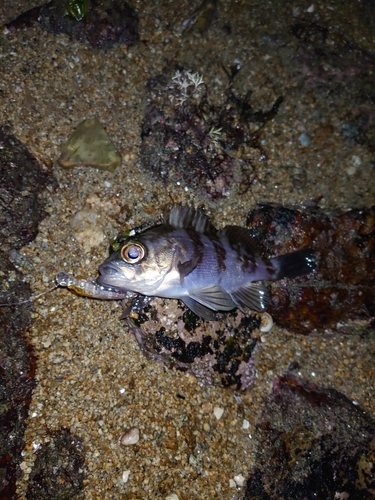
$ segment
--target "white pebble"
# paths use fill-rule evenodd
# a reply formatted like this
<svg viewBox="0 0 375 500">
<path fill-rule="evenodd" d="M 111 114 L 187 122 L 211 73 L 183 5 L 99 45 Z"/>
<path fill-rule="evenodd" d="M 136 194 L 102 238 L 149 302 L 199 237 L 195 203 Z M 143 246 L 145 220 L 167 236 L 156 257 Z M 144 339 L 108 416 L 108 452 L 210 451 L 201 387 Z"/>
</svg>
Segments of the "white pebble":
<svg viewBox="0 0 375 500">
<path fill-rule="evenodd" d="M 214 408 L 213 412 L 217 420 L 221 420 L 220 419 L 222 416 L 224 412 L 224 409 L 219 407 L 214 407 Z"/>
<path fill-rule="evenodd" d="M 234 481 L 235 482 L 237 486 L 242 487 L 245 485 L 246 480 L 244 476 L 240 474 L 233 477 Z"/>
<path fill-rule="evenodd" d="M 351 159 L 351 161 L 354 167 L 361 167 L 362 163 L 361 158 L 359 156 L 355 155 L 353 155 Z"/>
<path fill-rule="evenodd" d="M 243 421 L 242 428 L 244 429 L 248 429 L 250 426 L 250 424 L 248 420 L 244 419 Z"/>
<path fill-rule="evenodd" d="M 138 428 L 134 427 L 130 427 L 125 433 L 123 433 L 119 440 L 120 444 L 124 446 L 127 446 L 135 444 L 139 441 L 139 432 Z"/>
<path fill-rule="evenodd" d="M 177 494 L 173 493 L 171 494 L 169 494 L 166 498 L 165 496 L 165 500 L 179 500 L 179 498 Z"/>
<path fill-rule="evenodd" d="M 123 483 L 127 483 L 128 479 L 129 479 L 130 471 L 131 470 L 125 470 L 124 472 L 123 470 L 122 477 L 122 481 Z"/>
<path fill-rule="evenodd" d="M 270 331 L 272 329 L 273 325 L 273 320 L 272 316 L 268 313 L 263 313 L 261 317 L 261 322 L 260 331 L 264 333 L 266 333 Z"/>
</svg>

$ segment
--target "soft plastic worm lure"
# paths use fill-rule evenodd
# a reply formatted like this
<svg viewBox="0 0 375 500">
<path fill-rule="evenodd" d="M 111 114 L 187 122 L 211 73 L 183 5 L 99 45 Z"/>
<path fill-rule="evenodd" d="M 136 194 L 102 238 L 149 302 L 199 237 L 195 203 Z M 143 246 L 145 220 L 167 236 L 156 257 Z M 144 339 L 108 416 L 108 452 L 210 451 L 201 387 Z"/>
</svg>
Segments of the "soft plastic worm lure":
<svg viewBox="0 0 375 500">
<path fill-rule="evenodd" d="M 74 291 L 77 295 L 104 300 L 118 300 L 132 298 L 138 295 L 132 292 L 122 291 L 110 286 L 99 285 L 94 279 L 78 279 L 67 273 L 63 272 L 59 272 L 55 277 L 55 285 L 49 289 L 35 296 L 33 296 L 28 299 L 20 301 L 7 303 L 0 303 L 0 307 L 12 307 L 30 303 L 42 296 L 54 290 L 59 286 L 68 288 L 70 290 Z"/>
<path fill-rule="evenodd" d="M 55 276 L 55 281 L 58 286 L 66 287 L 79 295 L 104 300 L 118 300 L 133 297 L 135 294 L 131 292 L 122 291 L 118 290 L 113 287 L 100 285 L 93 279 L 79 279 L 75 278 L 71 275 L 64 272 L 60 272 Z"/>
</svg>

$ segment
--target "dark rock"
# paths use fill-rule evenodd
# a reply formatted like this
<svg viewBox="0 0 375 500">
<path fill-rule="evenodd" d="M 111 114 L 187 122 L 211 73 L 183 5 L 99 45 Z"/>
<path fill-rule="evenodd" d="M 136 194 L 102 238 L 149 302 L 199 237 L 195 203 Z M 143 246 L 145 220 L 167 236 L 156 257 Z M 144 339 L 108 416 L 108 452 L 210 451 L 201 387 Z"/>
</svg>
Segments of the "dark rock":
<svg viewBox="0 0 375 500">
<path fill-rule="evenodd" d="M 20 467 L 21 453 L 24 444 L 23 438 L 32 390 L 35 385 L 35 358 L 31 347 L 27 342 L 25 332 L 31 321 L 31 314 L 30 305 L 22 305 L 15 308 L 6 308 L 0 307 L 0 498 L 15 499 L 16 481 L 22 474 Z M 0 292 L 0 303 L 23 300 L 27 300 L 30 296 L 30 287 L 22 282 L 21 273 L 13 266 L 5 252 L 0 251 L 0 273 L 1 277 Z"/>
<path fill-rule="evenodd" d="M 4 129 L 0 127 L 0 142 L 1 146 L 0 165 L 0 233 L 2 241 L 2 250 L 18 249 L 33 240 L 36 236 L 39 221 L 43 219 L 46 214 L 43 210 L 43 205 L 39 197 L 40 192 L 49 184 L 54 185 L 52 174 L 32 156 L 26 147 Z"/>
<path fill-rule="evenodd" d="M 83 473 L 82 468 L 84 461 L 84 448 L 80 439 L 71 434 L 69 430 L 62 428 L 52 434 L 50 442 L 41 446 L 37 453 L 37 457 L 30 475 L 26 498 L 30 500 L 48 500 L 52 499 L 63 500 L 84 498 L 83 493 Z"/>
<path fill-rule="evenodd" d="M 38 23 L 45 30 L 55 33 L 64 33 L 81 42 L 88 42 L 93 48 L 108 48 L 117 43 L 132 45 L 138 41 L 138 17 L 134 10 L 126 2 L 119 0 L 91 0 L 88 4 L 87 11 L 82 20 L 72 17 L 69 2 L 62 0 L 56 0 L 28 10 L 6 26 L 9 30 L 15 31 Z"/>
<path fill-rule="evenodd" d="M 249 213 L 247 221 L 253 235 L 263 249 L 265 255 L 269 257 L 282 254 L 305 247 L 313 248 L 317 269 L 314 275 L 287 280 L 272 284 L 272 305 L 269 311 L 278 324 L 298 333 L 308 333 L 315 329 L 321 330 L 329 328 L 359 333 L 370 327 L 375 316 L 375 290 L 373 285 L 375 281 L 375 207 L 367 209 L 357 209 L 331 215 L 326 214 L 317 207 L 305 207 L 303 212 L 276 205 L 260 205 Z"/>
<path fill-rule="evenodd" d="M 375 467 L 374 463 L 375 443 L 375 422 L 371 416 L 334 389 L 322 389 L 289 375 L 275 380 L 273 395 L 267 403 L 267 410 L 257 425 L 257 431 L 260 443 L 255 461 L 256 465 L 250 472 L 244 500 L 315 499 L 351 498 L 361 500 L 373 499 L 375 494 Z"/>
<path fill-rule="evenodd" d="M 130 309 L 131 313 L 128 322 L 129 329 L 134 335 L 143 353 L 152 360 L 162 362 L 171 368 L 190 372 L 207 385 L 218 385 L 245 390 L 253 384 L 256 376 L 256 368 L 255 364 L 260 336 L 261 316 L 257 314 L 244 315 L 239 309 L 229 313 L 216 321 L 205 321 L 197 316 L 179 301 L 158 298 L 154 297 L 140 314 L 137 303 Z"/>
<path fill-rule="evenodd" d="M 254 165 L 256 155 L 262 163 L 266 160 L 266 155 L 260 144 L 260 132 L 264 125 L 275 116 L 283 98 L 278 99 L 269 111 L 254 111 L 250 101 L 251 91 L 242 99 L 234 95 L 229 87 L 225 100 L 221 105 L 215 106 L 209 101 L 207 88 L 202 77 L 193 71 L 177 70 L 172 76 L 159 75 L 148 82 L 146 90 L 146 98 L 147 106 L 142 128 L 141 162 L 143 167 L 167 182 L 180 184 L 183 188 L 204 193 L 214 200 L 228 195 L 233 186 L 237 186 L 238 194 L 246 194 L 255 178 Z M 228 77 L 231 82 L 232 77 L 228 72 Z"/>
<path fill-rule="evenodd" d="M 30 303 L 4 307 L 5 303 L 10 304 L 28 300 L 30 296 L 30 287 L 22 281 L 22 275 L 14 266 L 10 259 L 14 260 L 15 250 L 29 242 L 36 237 L 39 221 L 44 217 L 43 204 L 37 195 L 49 184 L 53 184 L 54 180 L 51 174 L 39 164 L 18 140 L 0 128 L 1 155 L 0 160 L 0 230 L 2 247 L 0 251 L 0 421 L 0 498 L 15 499 L 16 481 L 22 474 L 19 464 L 22 460 L 23 438 L 32 390 L 35 385 L 35 358 L 26 338 L 27 329 L 31 322 L 31 307 Z"/>
</svg>

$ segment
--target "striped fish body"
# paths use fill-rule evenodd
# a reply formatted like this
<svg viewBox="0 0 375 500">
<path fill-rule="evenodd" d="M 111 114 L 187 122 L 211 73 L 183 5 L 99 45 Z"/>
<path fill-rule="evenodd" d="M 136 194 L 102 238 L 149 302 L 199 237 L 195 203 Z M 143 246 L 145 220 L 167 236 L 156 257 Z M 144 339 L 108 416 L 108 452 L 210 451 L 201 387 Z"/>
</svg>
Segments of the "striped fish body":
<svg viewBox="0 0 375 500">
<path fill-rule="evenodd" d="M 196 314 L 208 320 L 217 319 L 217 311 L 229 311 L 237 307 L 263 311 L 267 308 L 270 298 L 267 288 L 260 282 L 264 280 L 275 280 L 287 277 L 291 278 L 311 272 L 314 267 L 312 251 L 306 249 L 266 260 L 257 257 L 256 246 L 248 230 L 237 226 L 228 226 L 220 230 L 216 229 L 201 210 L 196 210 L 192 207 L 175 206 L 171 211 L 165 214 L 163 223 L 126 239 L 121 244 L 120 249 L 112 254 L 99 268 L 98 284 L 105 286 L 112 286 L 119 290 L 136 292 L 143 295 L 180 299 Z"/>
</svg>

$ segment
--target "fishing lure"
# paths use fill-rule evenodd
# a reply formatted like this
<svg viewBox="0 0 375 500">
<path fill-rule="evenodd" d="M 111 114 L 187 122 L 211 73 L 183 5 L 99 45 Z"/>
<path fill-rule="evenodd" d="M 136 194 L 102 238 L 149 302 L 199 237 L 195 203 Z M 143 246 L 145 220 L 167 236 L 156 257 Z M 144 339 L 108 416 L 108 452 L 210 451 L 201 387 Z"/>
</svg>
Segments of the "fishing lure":
<svg viewBox="0 0 375 500">
<path fill-rule="evenodd" d="M 56 286 L 66 287 L 79 295 L 104 300 L 119 300 L 135 296 L 132 292 L 118 290 L 111 286 L 100 285 L 93 279 L 89 279 L 75 278 L 70 274 L 63 272 L 59 272 L 55 278 Z"/>
<path fill-rule="evenodd" d="M 8 303 L 1 303 L 0 307 L 12 307 L 24 304 L 30 303 L 44 295 L 46 295 L 60 286 L 65 287 L 74 292 L 78 295 L 93 298 L 104 300 L 120 300 L 135 297 L 135 293 L 126 291 L 118 290 L 111 286 L 100 285 L 93 279 L 74 278 L 72 275 L 61 271 L 62 272 L 57 273 L 54 279 L 55 281 L 55 285 L 47 290 L 25 300 Z"/>
</svg>

